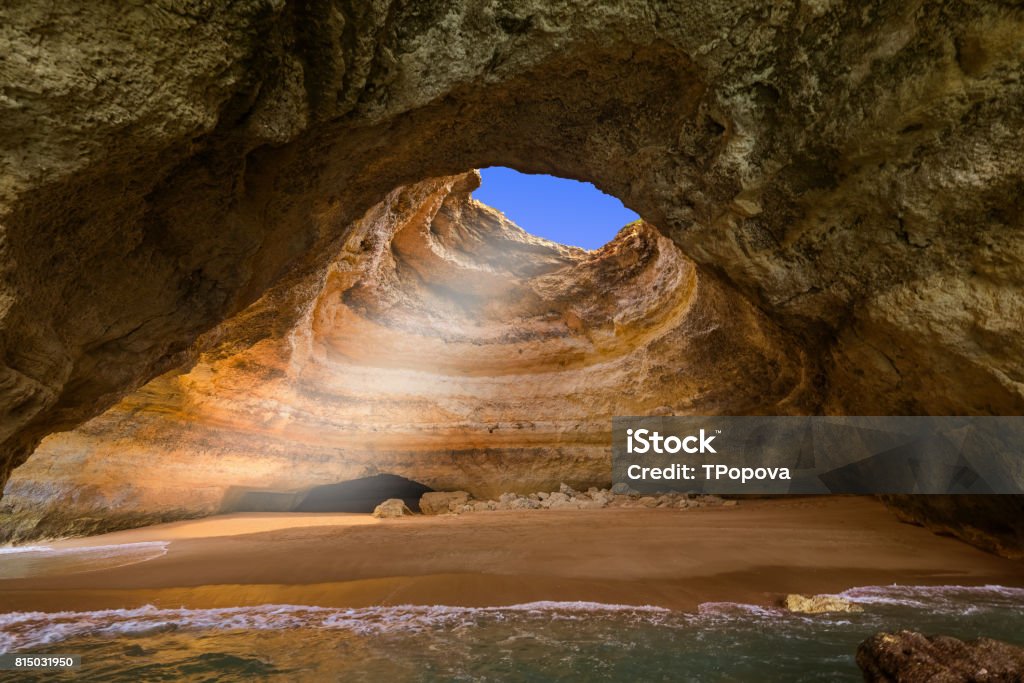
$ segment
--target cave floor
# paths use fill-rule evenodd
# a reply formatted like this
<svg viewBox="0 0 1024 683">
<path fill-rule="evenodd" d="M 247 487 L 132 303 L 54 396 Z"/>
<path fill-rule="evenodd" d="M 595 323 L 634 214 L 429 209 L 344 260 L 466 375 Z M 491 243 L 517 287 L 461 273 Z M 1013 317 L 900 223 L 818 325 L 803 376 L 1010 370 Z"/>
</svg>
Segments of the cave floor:
<svg viewBox="0 0 1024 683">
<path fill-rule="evenodd" d="M 783 500 L 751 500 L 734 507 L 683 510 L 626 508 L 491 512 L 449 516 L 376 520 L 367 515 L 311 514 L 240 514 L 158 526 L 50 544 L 54 548 L 85 548 L 130 543 L 167 542 L 167 553 L 144 561 L 81 572 L 41 571 L 30 577 L 0 580 L 0 605 L 4 611 L 60 611 L 155 606 L 222 607 L 273 603 L 360 607 L 373 605 L 434 604 L 477 606 L 504 605 L 547 600 L 662 606 L 691 611 L 704 602 L 776 603 L 787 593 L 827 593 L 865 585 L 1024 585 L 1024 563 L 990 555 L 958 541 L 898 521 L 876 501 L 862 498 L 821 497 Z"/>
</svg>

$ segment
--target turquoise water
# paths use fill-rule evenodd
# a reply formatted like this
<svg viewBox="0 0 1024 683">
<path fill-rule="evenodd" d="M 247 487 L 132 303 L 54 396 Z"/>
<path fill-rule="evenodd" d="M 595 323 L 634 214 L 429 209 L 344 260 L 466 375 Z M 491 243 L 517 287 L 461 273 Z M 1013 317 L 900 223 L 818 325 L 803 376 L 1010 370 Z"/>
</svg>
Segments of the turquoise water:
<svg viewBox="0 0 1024 683">
<path fill-rule="evenodd" d="M 0 614 L 0 652 L 82 654 L 83 666 L 75 676 L 10 674 L 5 680 L 192 680 L 201 681 L 300 680 L 461 681 L 545 680 L 550 681 L 860 681 L 853 657 L 859 643 L 878 630 L 910 629 L 969 638 L 988 636 L 1024 645 L 1024 589 L 999 587 L 946 587 L 865 587 L 840 594 L 864 606 L 864 613 L 804 616 L 773 609 L 727 603 L 705 604 L 697 614 L 590 603 L 536 603 L 503 608 L 397 607 L 342 609 L 281 605 L 203 610 L 145 608 L 91 612 Z"/>
</svg>

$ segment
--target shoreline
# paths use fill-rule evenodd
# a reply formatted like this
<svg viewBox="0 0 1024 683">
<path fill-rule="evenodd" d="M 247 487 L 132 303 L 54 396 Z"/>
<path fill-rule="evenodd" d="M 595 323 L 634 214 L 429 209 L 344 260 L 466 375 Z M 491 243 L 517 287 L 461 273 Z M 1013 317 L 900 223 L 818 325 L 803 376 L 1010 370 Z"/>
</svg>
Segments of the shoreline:
<svg viewBox="0 0 1024 683">
<path fill-rule="evenodd" d="M 341 607 L 412 605 L 498 607 L 545 601 L 650 606 L 693 612 L 702 604 L 720 602 L 773 606 L 787 593 L 838 593 L 854 587 L 898 584 L 1024 587 L 1024 562 L 996 557 L 958 541 L 897 521 L 877 500 L 823 497 L 782 500 L 750 500 L 735 507 L 683 510 L 627 508 L 493 512 L 383 520 L 355 514 L 239 514 L 166 524 L 88 538 L 35 543 L 59 550 L 87 549 L 118 544 L 167 541 L 167 554 L 139 562 L 86 571 L 0 580 L 0 603 L 7 612 L 47 612 L 134 608 L 144 606 L 202 609 L 277 604 Z"/>
</svg>

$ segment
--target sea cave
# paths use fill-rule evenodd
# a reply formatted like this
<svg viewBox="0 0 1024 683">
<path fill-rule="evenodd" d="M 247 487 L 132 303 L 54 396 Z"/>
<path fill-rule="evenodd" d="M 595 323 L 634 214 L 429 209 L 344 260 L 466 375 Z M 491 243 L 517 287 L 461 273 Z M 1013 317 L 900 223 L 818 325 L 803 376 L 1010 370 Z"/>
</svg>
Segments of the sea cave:
<svg viewBox="0 0 1024 683">
<path fill-rule="evenodd" d="M 84 625 L 112 609 L 201 631 L 217 609 L 239 610 L 240 629 L 263 629 L 268 605 L 363 611 L 368 623 L 417 623 L 400 662 L 386 653 L 303 668 L 287 643 L 272 657 L 215 638 L 205 644 L 224 678 L 328 675 L 411 680 L 550 677 L 541 647 L 504 668 L 466 652 L 465 668 L 425 655 L 453 644 L 429 630 L 457 610 L 496 643 L 508 636 L 487 611 L 562 603 L 595 613 L 591 643 L 608 641 L 639 610 L 644 649 L 672 640 L 643 610 L 668 609 L 677 632 L 716 628 L 685 617 L 728 602 L 791 613 L 842 611 L 844 635 L 817 654 L 800 622 L 782 622 L 792 641 L 761 643 L 742 656 L 765 662 L 791 645 L 795 654 L 777 680 L 809 675 L 890 680 L 912 650 L 939 675 L 974 662 L 1019 675 L 1024 583 L 1024 495 L 637 497 L 612 488 L 612 419 L 618 416 L 1024 416 L 1024 71 L 1024 10 L 1010 2 L 868 2 L 344 2 L 336 0 L 152 3 L 74 2 L 58 7 L 28 0 L 0 8 L 0 595 L 0 654 L 52 651 L 127 657 Z M 957 610 L 895 617 L 870 607 L 912 599 L 877 592 L 892 583 L 934 601 L 934 586 L 953 586 Z M 557 218 L 534 188 L 496 209 L 483 196 L 500 182 L 556 182 Z M 608 663 L 606 680 L 630 680 L 631 663 L 586 648 L 564 679 L 582 681 L 590 659 Z M 695 679 L 758 677 L 698 649 Z M 145 670 L 145 676 L 185 677 L 192 651 Z M 52 644 L 34 613 L 58 613 L 69 639 Z M 140 650 L 177 652 L 175 644 L 140 627 Z M 544 221 L 575 225 L 573 237 L 536 234 Z M 681 663 L 667 661 L 636 676 L 655 679 Z M 572 643 L 572 630 L 551 626 L 551 642 Z M 182 579 L 175 572 L 202 565 L 206 578 Z M 827 600 L 789 610 L 800 593 Z M 311 638 L 334 638 L 302 616 Z M 385 500 L 396 517 L 369 516 Z"/>
</svg>

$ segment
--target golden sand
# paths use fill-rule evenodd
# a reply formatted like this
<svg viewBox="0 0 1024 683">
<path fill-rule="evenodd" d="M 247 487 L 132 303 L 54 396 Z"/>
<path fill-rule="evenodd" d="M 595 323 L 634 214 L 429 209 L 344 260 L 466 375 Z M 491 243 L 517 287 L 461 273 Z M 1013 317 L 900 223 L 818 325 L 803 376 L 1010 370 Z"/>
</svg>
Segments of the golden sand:
<svg viewBox="0 0 1024 683">
<path fill-rule="evenodd" d="M 994 556 L 962 543 L 898 521 L 876 501 L 863 498 L 815 498 L 745 501 L 735 507 L 680 510 L 625 508 L 489 512 L 450 516 L 377 520 L 363 514 L 239 514 L 164 525 L 48 544 L 60 548 L 169 540 L 167 554 L 139 563 L 84 572 L 0 581 L 0 604 L 3 610 L 56 610 L 157 606 L 217 607 L 277 603 L 356 607 L 382 604 L 506 605 L 540 600 L 587 601 L 694 609 L 702 602 L 725 601 L 772 604 L 786 594 L 837 592 L 858 585 L 914 584 L 1003 585 L 1024 586 L 1024 563 Z"/>
</svg>

